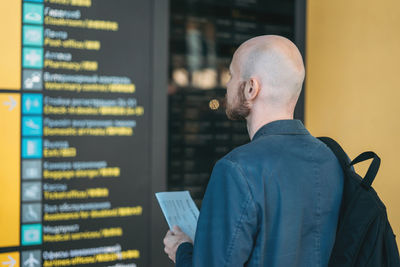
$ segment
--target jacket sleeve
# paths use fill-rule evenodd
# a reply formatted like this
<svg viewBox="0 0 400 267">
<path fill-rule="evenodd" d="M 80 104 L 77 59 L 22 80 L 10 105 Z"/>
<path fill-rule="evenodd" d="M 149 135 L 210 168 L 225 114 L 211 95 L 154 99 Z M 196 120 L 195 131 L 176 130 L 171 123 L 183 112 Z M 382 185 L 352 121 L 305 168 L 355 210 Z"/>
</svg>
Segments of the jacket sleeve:
<svg viewBox="0 0 400 267">
<path fill-rule="evenodd" d="M 214 266 L 218 267 L 229 266 L 243 266 L 247 261 L 251 254 L 257 231 L 257 212 L 248 182 L 244 176 L 242 170 L 236 163 L 226 159 L 222 159 L 215 165 L 203 200 L 195 237 L 192 263 L 194 267 Z"/>
<path fill-rule="evenodd" d="M 191 267 L 192 265 L 192 260 L 193 246 L 191 243 L 187 242 L 181 244 L 180 245 L 177 250 L 176 255 L 176 263 L 175 267 Z"/>
</svg>

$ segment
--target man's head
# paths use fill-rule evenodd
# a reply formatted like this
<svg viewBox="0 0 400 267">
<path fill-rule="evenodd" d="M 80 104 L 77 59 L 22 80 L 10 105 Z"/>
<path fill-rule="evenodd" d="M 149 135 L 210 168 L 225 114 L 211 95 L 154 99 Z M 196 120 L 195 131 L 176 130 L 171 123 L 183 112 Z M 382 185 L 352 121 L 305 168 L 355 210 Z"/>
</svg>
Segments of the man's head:
<svg viewBox="0 0 400 267">
<path fill-rule="evenodd" d="M 303 61 L 300 53 L 295 45 L 289 40 L 283 37 L 272 35 L 266 35 L 253 38 L 242 44 L 236 51 L 232 59 L 230 67 L 231 80 L 227 83 L 226 106 L 226 113 L 230 119 L 245 119 L 256 114 L 258 116 L 276 117 L 289 116 L 293 117 L 294 109 L 301 91 L 305 73 Z"/>
</svg>

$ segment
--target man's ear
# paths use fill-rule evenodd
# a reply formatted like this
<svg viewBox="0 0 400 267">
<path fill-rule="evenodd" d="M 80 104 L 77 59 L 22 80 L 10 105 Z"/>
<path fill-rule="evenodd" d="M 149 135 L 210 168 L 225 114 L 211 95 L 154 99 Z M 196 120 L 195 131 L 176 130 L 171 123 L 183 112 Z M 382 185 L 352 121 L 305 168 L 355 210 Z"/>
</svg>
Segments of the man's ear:
<svg viewBox="0 0 400 267">
<path fill-rule="evenodd" d="M 260 84 L 258 80 L 256 78 L 252 77 L 246 83 L 245 90 L 244 94 L 247 101 L 251 101 L 255 99 L 258 95 L 260 90 Z"/>
</svg>

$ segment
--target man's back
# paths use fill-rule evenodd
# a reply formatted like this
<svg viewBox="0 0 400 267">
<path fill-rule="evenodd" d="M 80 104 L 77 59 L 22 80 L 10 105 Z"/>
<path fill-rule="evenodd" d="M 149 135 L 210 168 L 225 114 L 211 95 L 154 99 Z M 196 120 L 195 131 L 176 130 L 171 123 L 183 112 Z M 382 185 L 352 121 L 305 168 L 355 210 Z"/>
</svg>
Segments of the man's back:
<svg viewBox="0 0 400 267">
<path fill-rule="evenodd" d="M 343 185 L 343 174 L 339 164 L 332 152 L 321 142 L 309 134 L 300 121 L 294 120 L 282 120 L 270 123 L 258 130 L 251 142 L 232 151 L 216 164 L 204 198 L 196 233 L 193 255 L 193 266 L 326 266 L 334 242 Z"/>
</svg>

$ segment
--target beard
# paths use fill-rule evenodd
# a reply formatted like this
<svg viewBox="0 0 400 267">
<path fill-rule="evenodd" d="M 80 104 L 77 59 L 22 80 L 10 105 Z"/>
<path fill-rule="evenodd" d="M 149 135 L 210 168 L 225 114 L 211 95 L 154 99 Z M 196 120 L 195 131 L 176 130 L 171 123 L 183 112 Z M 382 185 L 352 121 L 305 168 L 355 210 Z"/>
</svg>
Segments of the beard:
<svg viewBox="0 0 400 267">
<path fill-rule="evenodd" d="M 234 106 L 229 103 L 228 102 L 227 97 L 225 94 L 226 114 L 229 120 L 245 120 L 246 118 L 250 113 L 250 108 L 245 98 L 245 92 L 244 94 L 245 88 L 245 82 L 242 82 L 239 86 L 237 97 L 238 101 L 238 104 Z"/>
</svg>

